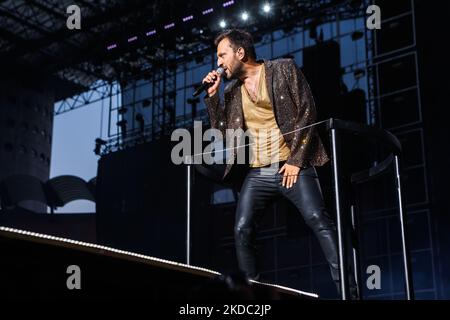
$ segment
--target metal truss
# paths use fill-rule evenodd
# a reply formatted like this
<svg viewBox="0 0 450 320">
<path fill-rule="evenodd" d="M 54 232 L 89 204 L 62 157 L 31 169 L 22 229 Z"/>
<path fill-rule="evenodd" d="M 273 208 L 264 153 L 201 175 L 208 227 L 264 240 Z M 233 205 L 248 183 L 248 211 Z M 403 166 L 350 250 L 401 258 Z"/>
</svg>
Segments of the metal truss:
<svg viewBox="0 0 450 320">
<path fill-rule="evenodd" d="M 54 115 L 59 115 L 91 104 L 105 99 L 111 99 L 121 93 L 121 89 L 120 85 L 116 82 L 108 82 L 103 80 L 99 80 L 87 91 L 73 97 L 65 99 L 60 101 L 55 104 L 55 108 Z"/>
<path fill-rule="evenodd" d="M 135 33 L 142 33 L 143 27 L 151 16 L 155 23 L 167 22 L 167 14 L 172 13 L 174 18 L 181 18 L 187 8 L 181 6 L 174 0 L 141 1 L 109 0 L 81 0 L 77 2 L 82 11 L 82 29 L 79 33 L 68 30 L 65 24 L 67 18 L 66 7 L 74 3 L 69 0 L 7 0 L 0 3 L 0 58 L 5 61 L 22 65 L 37 66 L 59 78 L 87 90 L 73 97 L 67 97 L 55 104 L 55 116 L 93 103 L 120 94 L 120 83 L 125 84 L 146 76 L 152 78 L 161 78 L 164 83 L 153 92 L 164 99 L 154 101 L 155 112 L 153 118 L 155 126 L 163 131 L 174 126 L 176 70 L 167 66 L 182 64 L 188 60 L 211 55 L 211 38 L 218 31 L 215 18 L 203 17 L 197 26 L 192 25 L 179 33 L 169 32 L 134 46 L 123 46 L 116 52 L 108 54 L 103 44 L 125 38 Z M 363 10 L 354 6 L 355 1 L 346 0 L 336 1 L 332 0 L 308 1 L 303 0 L 289 1 L 274 0 L 273 5 L 279 9 L 274 15 L 276 19 L 262 21 L 255 21 L 245 27 L 255 34 L 262 34 L 285 27 L 302 27 L 335 19 L 337 12 L 342 19 L 364 14 Z M 244 27 L 230 10 L 229 23 L 238 27 Z M 248 11 L 258 12 L 260 3 L 246 3 Z M 206 0 L 193 3 L 196 8 L 213 5 Z M 235 0 L 234 10 L 238 10 L 240 0 Z M 219 10 L 223 3 L 219 1 L 215 6 Z"/>
<path fill-rule="evenodd" d="M 211 52 L 211 36 L 216 32 L 208 27 L 202 27 L 211 35 L 207 36 L 198 34 L 198 28 L 192 28 L 193 36 L 175 37 L 173 46 L 164 46 L 164 39 L 155 49 L 148 46 L 139 47 L 129 51 L 122 52 L 114 61 L 101 67 L 86 63 L 82 69 L 105 74 L 106 79 L 122 82 L 131 82 L 148 75 L 155 78 L 160 73 L 169 72 L 160 68 L 167 64 L 181 64 L 192 58 L 208 56 Z M 334 20 L 338 13 L 342 20 L 364 15 L 364 8 L 352 8 L 349 1 L 293 1 L 281 6 L 283 18 L 275 24 L 262 24 L 257 22 L 246 27 L 253 32 L 261 34 L 285 27 L 301 27 L 313 23 L 323 23 Z M 85 93 L 81 98 L 69 98 L 65 101 L 60 103 L 66 106 L 63 110 L 72 110 L 90 103 Z M 64 78 L 69 78 L 74 83 L 80 78 L 79 72 L 65 70 Z M 158 115 L 154 115 L 155 124 L 162 121 L 157 118 L 165 114 L 161 105 Z M 171 93 L 171 88 L 155 88 L 154 92 L 159 91 L 161 95 L 164 90 Z M 234 25 L 239 26 L 240 21 L 230 21 Z M 79 83 L 85 85 L 93 80 L 89 80 Z M 154 106 L 158 106 L 159 101 L 155 101 Z"/>
</svg>

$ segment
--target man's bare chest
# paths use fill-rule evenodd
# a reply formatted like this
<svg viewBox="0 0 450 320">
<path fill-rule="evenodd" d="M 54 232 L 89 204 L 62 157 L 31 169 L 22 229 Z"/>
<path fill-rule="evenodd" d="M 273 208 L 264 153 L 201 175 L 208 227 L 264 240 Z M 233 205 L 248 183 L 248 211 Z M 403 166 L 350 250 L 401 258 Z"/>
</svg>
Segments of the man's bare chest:
<svg viewBox="0 0 450 320">
<path fill-rule="evenodd" d="M 253 80 L 255 81 L 249 81 L 245 83 L 244 84 L 246 90 L 250 98 L 253 102 L 256 102 L 258 99 L 258 93 L 259 81 L 257 80 Z"/>
</svg>

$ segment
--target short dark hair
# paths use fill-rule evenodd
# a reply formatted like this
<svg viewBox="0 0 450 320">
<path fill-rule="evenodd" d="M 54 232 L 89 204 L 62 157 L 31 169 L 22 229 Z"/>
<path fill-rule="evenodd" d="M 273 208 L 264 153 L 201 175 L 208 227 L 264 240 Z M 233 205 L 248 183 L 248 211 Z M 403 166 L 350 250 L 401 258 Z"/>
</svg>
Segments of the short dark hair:
<svg viewBox="0 0 450 320">
<path fill-rule="evenodd" d="M 256 61 L 256 55 L 253 38 L 251 34 L 243 30 L 237 29 L 230 29 L 222 32 L 217 35 L 214 41 L 216 48 L 220 41 L 226 38 L 230 41 L 232 47 L 236 52 L 241 46 L 245 51 L 246 56 Z"/>
</svg>

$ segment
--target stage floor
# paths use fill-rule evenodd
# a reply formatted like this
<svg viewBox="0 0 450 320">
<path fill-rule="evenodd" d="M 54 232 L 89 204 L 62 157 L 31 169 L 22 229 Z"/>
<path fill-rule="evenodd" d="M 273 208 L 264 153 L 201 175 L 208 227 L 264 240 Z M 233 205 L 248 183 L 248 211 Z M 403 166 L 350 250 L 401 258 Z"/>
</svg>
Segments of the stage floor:
<svg viewBox="0 0 450 320">
<path fill-rule="evenodd" d="M 283 286 L 255 281 L 243 285 L 237 282 L 230 288 L 230 277 L 208 269 L 90 243 L 22 230 L 4 227 L 0 227 L 0 270 L 4 287 L 2 295 L 17 298 L 141 298 L 153 300 L 191 300 L 200 299 L 217 300 L 231 298 L 260 299 L 319 299 L 317 294 L 298 290 Z"/>
</svg>

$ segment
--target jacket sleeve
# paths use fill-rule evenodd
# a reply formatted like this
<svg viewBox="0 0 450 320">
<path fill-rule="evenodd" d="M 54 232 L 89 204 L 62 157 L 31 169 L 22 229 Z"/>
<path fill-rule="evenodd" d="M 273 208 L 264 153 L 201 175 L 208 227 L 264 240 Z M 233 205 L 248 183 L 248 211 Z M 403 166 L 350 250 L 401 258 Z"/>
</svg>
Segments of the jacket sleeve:
<svg viewBox="0 0 450 320">
<path fill-rule="evenodd" d="M 296 108 L 296 116 L 294 128 L 295 131 L 291 142 L 291 153 L 286 163 L 300 167 L 307 167 L 314 154 L 314 150 L 317 143 L 317 135 L 315 132 L 315 127 L 308 127 L 316 121 L 317 114 L 313 97 L 309 86 L 304 76 L 299 67 L 295 63 L 291 58 L 286 65 L 285 70 L 288 79 L 288 85 L 291 96 Z M 307 127 L 300 130 L 297 129 Z"/>
<path fill-rule="evenodd" d="M 205 96 L 204 101 L 207 108 L 211 126 L 211 128 L 219 129 L 222 133 L 225 137 L 225 131 L 227 127 L 226 118 L 226 114 L 224 108 L 224 104 L 220 101 L 219 94 L 220 93 L 216 93 L 216 94 L 210 97 L 207 95 Z"/>
</svg>

